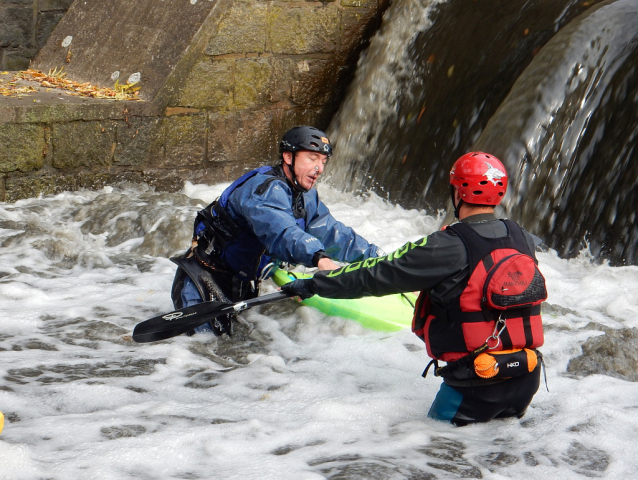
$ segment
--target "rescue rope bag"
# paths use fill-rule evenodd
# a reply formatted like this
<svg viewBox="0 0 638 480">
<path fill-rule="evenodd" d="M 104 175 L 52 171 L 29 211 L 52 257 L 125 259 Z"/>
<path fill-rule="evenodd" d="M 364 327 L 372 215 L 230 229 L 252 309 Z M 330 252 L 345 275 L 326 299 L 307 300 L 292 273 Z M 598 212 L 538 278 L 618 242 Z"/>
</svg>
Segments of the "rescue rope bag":
<svg viewBox="0 0 638 480">
<path fill-rule="evenodd" d="M 433 305 L 427 294 L 423 293 L 418 301 L 413 322 L 413 331 L 423 339 L 435 366 L 435 376 L 454 376 L 455 370 L 463 370 L 462 378 L 507 378 L 531 371 L 535 368 L 540 354 L 533 349 L 542 346 L 544 340 L 540 306 L 547 297 L 545 281 L 530 251 L 521 228 L 514 222 L 504 220 L 509 233 L 507 237 L 491 238 L 482 237 L 468 225 L 461 223 L 448 227 L 462 239 L 466 248 L 471 273 L 466 285 L 457 302 L 444 307 Z M 437 360 L 444 360 L 449 365 L 439 368 Z"/>
<path fill-rule="evenodd" d="M 484 352 L 478 355 L 474 360 L 474 370 L 478 377 L 485 379 L 498 378 L 508 378 L 517 376 L 532 372 L 538 364 L 539 358 L 536 351 L 531 349 L 522 349 L 520 350 L 505 350 L 497 352 Z"/>
</svg>

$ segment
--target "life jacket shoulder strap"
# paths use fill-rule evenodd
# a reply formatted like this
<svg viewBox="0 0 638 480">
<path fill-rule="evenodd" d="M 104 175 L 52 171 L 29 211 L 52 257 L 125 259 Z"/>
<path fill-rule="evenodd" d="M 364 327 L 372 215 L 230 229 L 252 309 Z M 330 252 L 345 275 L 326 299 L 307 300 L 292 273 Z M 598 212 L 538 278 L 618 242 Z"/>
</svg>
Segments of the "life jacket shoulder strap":
<svg viewBox="0 0 638 480">
<path fill-rule="evenodd" d="M 500 220 L 506 225 L 507 231 L 507 236 L 491 238 L 484 237 L 474 230 L 470 225 L 460 222 L 450 226 L 448 228 L 458 235 L 463 242 L 467 252 L 470 272 L 474 271 L 478 263 L 490 254 L 493 250 L 504 248 L 511 248 L 533 257 L 532 253 L 529 248 L 522 229 L 518 224 L 508 219 Z"/>
<path fill-rule="evenodd" d="M 292 207 L 294 218 L 298 220 L 306 217 L 305 203 L 303 193 L 293 188 L 293 196 Z M 273 170 L 272 176 L 266 180 L 256 188 L 255 192 L 257 195 L 261 195 L 267 191 L 271 183 L 278 181 L 280 182 L 287 183 L 287 180 L 280 166 Z"/>
<path fill-rule="evenodd" d="M 221 195 L 218 200 L 222 207 L 226 208 L 230 195 L 238 188 L 244 184 L 248 180 L 258 174 L 265 174 L 276 175 L 274 167 L 268 166 L 263 166 L 248 172 L 241 176 L 233 182 L 230 186 L 225 189 Z"/>
<path fill-rule="evenodd" d="M 242 230 L 231 218 L 226 209 L 230 195 L 238 188 L 251 178 L 258 174 L 262 174 L 273 175 L 272 180 L 277 179 L 276 167 L 264 166 L 246 173 L 240 177 L 224 190 L 221 196 L 206 207 L 197 213 L 194 223 L 194 240 L 198 235 L 198 228 L 201 222 L 204 226 L 204 236 L 211 237 L 215 232 L 221 234 L 223 240 L 228 241 L 240 234 Z M 265 181 L 270 181 L 270 178 Z M 212 240 L 212 237 L 207 240 Z"/>
</svg>

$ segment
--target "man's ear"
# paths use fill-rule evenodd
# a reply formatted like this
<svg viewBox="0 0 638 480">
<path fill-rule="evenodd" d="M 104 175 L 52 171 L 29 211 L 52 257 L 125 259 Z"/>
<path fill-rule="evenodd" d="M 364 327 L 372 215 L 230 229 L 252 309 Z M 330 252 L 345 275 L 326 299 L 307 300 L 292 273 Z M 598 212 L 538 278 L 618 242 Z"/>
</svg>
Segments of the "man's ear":
<svg viewBox="0 0 638 480">
<path fill-rule="evenodd" d="M 291 166 L 292 164 L 292 153 L 288 151 L 284 151 L 282 154 L 283 161 L 288 165 Z"/>
</svg>

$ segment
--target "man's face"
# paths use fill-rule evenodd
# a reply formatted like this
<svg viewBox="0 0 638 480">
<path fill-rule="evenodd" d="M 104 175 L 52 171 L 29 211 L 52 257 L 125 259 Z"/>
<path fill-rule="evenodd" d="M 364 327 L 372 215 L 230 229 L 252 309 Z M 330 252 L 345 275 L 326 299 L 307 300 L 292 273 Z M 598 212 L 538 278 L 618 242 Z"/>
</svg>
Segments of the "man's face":
<svg viewBox="0 0 638 480">
<path fill-rule="evenodd" d="M 308 190 L 312 188 L 323 171 L 326 163 L 328 159 L 327 155 L 316 152 L 306 151 L 298 151 L 295 157 L 295 173 L 298 181 L 302 188 Z M 292 154 L 289 152 L 284 152 L 283 156 L 285 164 L 290 168 L 292 161 Z"/>
</svg>

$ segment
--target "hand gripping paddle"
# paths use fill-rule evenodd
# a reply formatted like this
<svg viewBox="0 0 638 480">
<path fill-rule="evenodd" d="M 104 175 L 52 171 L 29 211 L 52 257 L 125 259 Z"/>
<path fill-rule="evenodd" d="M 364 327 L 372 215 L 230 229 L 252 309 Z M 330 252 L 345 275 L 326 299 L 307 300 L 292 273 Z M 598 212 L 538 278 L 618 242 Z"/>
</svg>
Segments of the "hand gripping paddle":
<svg viewBox="0 0 638 480">
<path fill-rule="evenodd" d="M 204 302 L 151 318 L 136 325 L 132 337 L 136 343 L 147 343 L 171 338 L 190 331 L 219 316 L 240 312 L 252 307 L 277 301 L 294 296 L 292 292 L 279 291 L 274 293 L 258 297 L 233 304 L 212 301 Z"/>
</svg>

